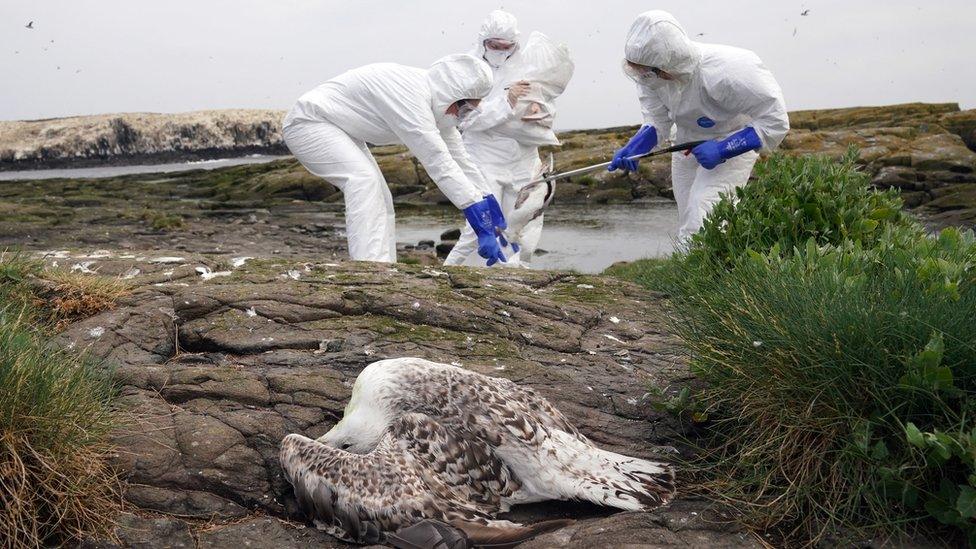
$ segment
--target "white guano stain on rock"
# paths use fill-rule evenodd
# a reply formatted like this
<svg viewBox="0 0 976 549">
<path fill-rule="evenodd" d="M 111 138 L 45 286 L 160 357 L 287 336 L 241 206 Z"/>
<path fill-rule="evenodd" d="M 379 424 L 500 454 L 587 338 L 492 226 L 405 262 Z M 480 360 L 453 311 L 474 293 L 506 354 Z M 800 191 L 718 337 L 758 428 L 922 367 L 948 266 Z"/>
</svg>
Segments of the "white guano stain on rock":
<svg viewBox="0 0 976 549">
<path fill-rule="evenodd" d="M 85 274 L 93 274 L 96 272 L 89 268 L 96 263 L 93 261 L 83 261 L 75 264 L 71 266 L 70 271 L 73 272 L 79 272 Z"/>
<path fill-rule="evenodd" d="M 165 264 L 177 263 L 181 263 L 185 261 L 185 257 L 171 256 L 165 256 L 161 257 L 155 258 L 149 260 L 150 263 Z"/>
</svg>

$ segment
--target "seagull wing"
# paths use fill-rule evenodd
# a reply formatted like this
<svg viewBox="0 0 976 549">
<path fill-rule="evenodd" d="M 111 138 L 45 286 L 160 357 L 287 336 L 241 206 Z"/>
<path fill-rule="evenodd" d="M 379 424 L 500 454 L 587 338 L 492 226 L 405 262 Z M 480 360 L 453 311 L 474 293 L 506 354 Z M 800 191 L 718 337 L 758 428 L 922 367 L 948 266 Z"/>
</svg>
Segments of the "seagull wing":
<svg viewBox="0 0 976 549">
<path fill-rule="evenodd" d="M 519 386 L 511 380 L 486 376 L 481 374 L 420 359 L 412 359 L 411 364 L 403 364 L 403 370 L 399 379 L 419 405 L 413 409 L 431 416 L 450 431 L 483 441 L 493 448 L 497 448 L 509 432 L 526 444 L 535 445 L 540 437 L 548 437 L 546 431 L 554 429 L 567 433 L 583 442 L 588 442 L 561 412 L 533 389 Z"/>
<path fill-rule="evenodd" d="M 511 380 L 500 378 L 487 378 L 491 381 L 487 382 L 488 396 L 482 396 L 480 399 L 486 406 L 490 421 L 505 426 L 509 432 L 528 443 L 536 443 L 539 436 L 548 436 L 547 430 L 560 430 L 582 441 L 587 441 L 564 415 L 533 389 L 526 387 L 521 387 Z M 472 383 L 470 387 L 473 392 L 477 391 L 477 385 Z"/>
<path fill-rule="evenodd" d="M 501 498 L 509 497 L 520 488 L 520 484 L 508 467 L 495 455 L 489 445 L 470 431 L 449 429 L 428 415 L 417 413 L 408 413 L 398 419 L 391 429 L 401 450 L 427 466 L 417 468 L 422 477 L 432 486 L 442 485 L 452 492 L 452 497 L 484 506 L 492 512 L 499 511 Z"/>
<path fill-rule="evenodd" d="M 554 182 L 551 180 L 535 181 L 519 190 L 514 207 L 516 210 L 531 206 L 538 207 L 543 207 L 548 206 L 552 199 L 554 194 Z"/>
<path fill-rule="evenodd" d="M 473 478 L 482 474 L 475 471 L 463 472 L 463 464 L 478 462 L 465 456 L 473 455 L 469 447 L 458 442 L 419 418 L 406 418 L 390 429 L 376 448 L 368 454 L 355 454 L 331 447 L 297 434 L 290 434 L 283 440 L 279 456 L 287 478 L 294 488 L 299 504 L 314 520 L 319 527 L 338 538 L 359 543 L 383 543 L 388 533 L 426 518 L 452 522 L 491 525 L 490 514 L 498 506 L 485 505 L 458 497 L 463 491 L 456 486 L 465 478 Z M 397 439 L 396 434 L 421 435 L 425 432 L 433 434 L 426 441 L 427 450 L 420 452 L 422 439 L 412 442 Z M 439 468 L 444 470 L 446 481 L 440 478 Z M 482 493 L 490 483 L 483 481 Z M 449 460 L 436 456 L 455 456 Z"/>
</svg>

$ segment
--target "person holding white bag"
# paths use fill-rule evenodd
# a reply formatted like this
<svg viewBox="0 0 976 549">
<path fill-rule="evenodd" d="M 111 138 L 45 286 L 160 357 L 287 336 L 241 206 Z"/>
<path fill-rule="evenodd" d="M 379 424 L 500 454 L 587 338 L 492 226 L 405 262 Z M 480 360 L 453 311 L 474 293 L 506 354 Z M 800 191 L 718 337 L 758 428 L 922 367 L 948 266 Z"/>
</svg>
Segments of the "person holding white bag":
<svg viewBox="0 0 976 549">
<path fill-rule="evenodd" d="M 511 216 L 520 189 L 541 175 L 542 168 L 538 148 L 543 145 L 554 145 L 559 143 L 552 129 L 555 114 L 554 99 L 562 93 L 572 76 L 574 66 L 567 47 L 555 43 L 542 33 L 533 32 L 524 44 L 520 42 L 515 17 L 499 10 L 491 13 L 481 29 L 475 55 L 480 55 L 492 66 L 494 82 L 492 89 L 474 114 L 461 122 L 460 128 L 466 149 L 483 173 L 490 189 L 496 197 L 506 218 Z M 540 214 L 523 227 L 509 227 L 508 235 L 519 234 L 518 242 L 504 250 L 508 258 L 507 266 L 525 265 L 530 262 L 541 236 L 544 217 Z M 445 265 L 473 264 L 469 258 L 477 248 L 477 238 L 469 223 L 464 227 L 457 243 L 445 261 Z M 510 53 L 501 55 L 491 47 L 511 44 Z"/>
</svg>

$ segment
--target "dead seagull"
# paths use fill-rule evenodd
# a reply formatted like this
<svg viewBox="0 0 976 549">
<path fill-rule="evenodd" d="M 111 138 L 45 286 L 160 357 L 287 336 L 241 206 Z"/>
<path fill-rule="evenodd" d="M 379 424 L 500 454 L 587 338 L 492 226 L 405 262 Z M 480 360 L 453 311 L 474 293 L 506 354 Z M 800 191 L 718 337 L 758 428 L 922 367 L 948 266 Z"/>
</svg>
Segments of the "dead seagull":
<svg viewBox="0 0 976 549">
<path fill-rule="evenodd" d="M 423 414 L 407 414 L 394 421 L 371 452 L 361 454 L 335 448 L 297 434 L 290 434 L 282 442 L 280 460 L 302 509 L 311 516 L 317 527 L 340 539 L 357 543 L 372 544 L 417 539 L 411 530 L 423 521 L 440 521 L 464 533 L 462 537 L 477 545 L 504 543 L 514 545 L 543 533 L 566 526 L 572 521 L 545 522 L 528 526 L 490 518 L 497 511 L 500 494 L 511 494 L 519 488 L 508 470 L 480 444 L 457 437 L 433 419 Z"/>
<path fill-rule="evenodd" d="M 507 227 L 503 232 L 505 239 L 515 245 L 513 249 L 517 250 L 523 236 L 523 232 L 529 223 L 542 215 L 553 199 L 556 185 L 555 180 L 544 179 L 532 182 L 519 190 L 513 209 L 506 217 Z M 550 156 L 548 173 L 552 171 L 552 157 Z"/>
<path fill-rule="evenodd" d="M 626 510 L 650 510 L 669 503 L 674 494 L 674 474 L 670 466 L 606 451 L 596 447 L 542 396 L 507 379 L 489 377 L 457 367 L 416 358 L 399 358 L 372 363 L 358 375 L 342 420 L 316 441 L 293 433 L 284 439 L 279 459 L 300 500 L 325 527 L 353 539 L 371 539 L 427 518 L 442 520 L 482 539 L 474 527 L 490 529 L 491 535 L 536 535 L 530 529 L 490 518 L 516 504 L 553 500 L 582 500 Z"/>
<path fill-rule="evenodd" d="M 33 29 L 33 23 L 35 22 L 31 21 L 26 25 L 25 24 L 25 28 L 29 29 Z"/>
</svg>

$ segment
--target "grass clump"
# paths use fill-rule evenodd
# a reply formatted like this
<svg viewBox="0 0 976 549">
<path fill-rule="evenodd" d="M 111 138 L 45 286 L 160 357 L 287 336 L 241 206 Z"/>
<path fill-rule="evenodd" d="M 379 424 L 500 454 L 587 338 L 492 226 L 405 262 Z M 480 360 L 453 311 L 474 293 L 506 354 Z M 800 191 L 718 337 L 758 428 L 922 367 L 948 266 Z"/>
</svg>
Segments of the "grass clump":
<svg viewBox="0 0 976 549">
<path fill-rule="evenodd" d="M 919 526 L 931 515 L 972 535 L 976 510 L 959 497 L 973 490 L 976 432 L 971 399 L 976 393 L 976 248 L 972 236 L 950 229 L 933 239 L 888 230 L 873 249 L 852 244 L 818 247 L 810 240 L 806 249 L 783 257 L 773 253 L 740 261 L 729 273 L 713 277 L 688 276 L 672 298 L 679 315 L 675 326 L 692 355 L 695 374 L 709 385 L 695 396 L 696 411 L 709 418 L 701 464 L 707 489 L 727 500 L 749 503 L 742 508 L 757 529 L 779 528 L 790 541 L 814 541 L 839 529 L 880 536 Z"/>
<path fill-rule="evenodd" d="M 148 224 L 153 230 L 160 231 L 182 228 L 185 226 L 185 220 L 181 215 L 155 211 L 147 207 L 139 214 L 139 219 L 143 222 Z"/>
<path fill-rule="evenodd" d="M 674 282 L 671 278 L 675 272 L 674 259 L 670 258 L 650 258 L 629 262 L 622 262 L 612 265 L 604 271 L 604 274 L 632 281 L 654 291 L 666 292 L 673 286 Z"/>
<path fill-rule="evenodd" d="M 33 282 L 43 270 L 43 263 L 22 253 L 0 250 L 0 305 L 5 306 L 13 304 L 20 308 L 34 305 L 36 297 L 33 292 Z"/>
<path fill-rule="evenodd" d="M 39 263 L 21 255 L 3 253 L 0 257 L 0 537 L 3 546 L 18 547 L 64 546 L 88 536 L 111 538 L 114 515 L 120 503 L 119 482 L 106 461 L 111 448 L 106 440 L 116 418 L 112 402 L 115 391 L 107 371 L 88 359 L 58 348 L 46 342 L 48 312 L 36 310 L 35 277 L 43 272 Z"/>
<path fill-rule="evenodd" d="M 0 313 L 0 538 L 13 547 L 60 546 L 87 536 L 111 536 L 112 518 L 119 503 L 118 481 L 106 463 L 110 446 L 104 441 L 113 424 L 112 398 L 114 390 L 104 371 L 90 362 L 56 349 L 45 343 L 21 315 L 6 309 Z"/>
<path fill-rule="evenodd" d="M 4 251 L 0 253 L 0 307 L 15 308 L 31 316 L 32 321 L 39 325 L 61 328 L 67 323 L 89 317 L 114 308 L 120 299 L 129 294 L 130 286 L 120 278 L 55 269 L 45 269 L 42 262 L 23 253 Z"/>
<path fill-rule="evenodd" d="M 972 234 L 949 228 L 934 237 L 901 212 L 895 194 L 872 191 L 850 155 L 839 164 L 824 158 L 774 156 L 757 170 L 758 179 L 719 203 L 687 251 L 668 261 L 616 268 L 614 273 L 669 293 L 674 328 L 688 348 L 694 373 L 707 383 L 702 390 L 685 392 L 674 411 L 692 411 L 701 428 L 700 453 L 691 467 L 700 489 L 737 508 L 753 528 L 778 534 L 783 545 L 812 545 L 827 539 L 891 538 L 920 531 L 947 537 L 954 543 L 976 542 L 976 352 L 976 242 Z"/>
<path fill-rule="evenodd" d="M 120 278 L 81 274 L 60 270 L 51 270 L 43 273 L 43 282 L 38 292 L 43 310 L 47 312 L 48 320 L 60 326 L 66 323 L 92 316 L 106 310 L 114 309 L 120 299 L 130 293 L 130 287 Z"/>
</svg>

